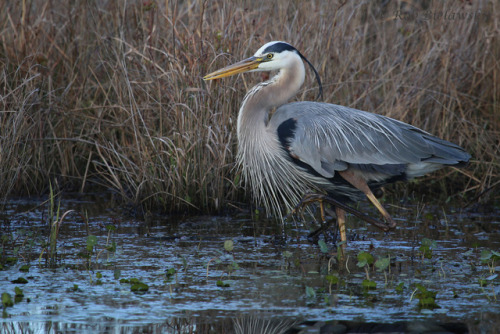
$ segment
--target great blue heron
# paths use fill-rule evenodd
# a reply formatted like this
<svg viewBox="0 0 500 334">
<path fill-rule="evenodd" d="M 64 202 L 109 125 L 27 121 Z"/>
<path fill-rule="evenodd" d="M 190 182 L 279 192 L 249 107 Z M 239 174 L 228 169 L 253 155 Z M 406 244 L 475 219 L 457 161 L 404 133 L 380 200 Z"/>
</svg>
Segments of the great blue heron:
<svg viewBox="0 0 500 334">
<path fill-rule="evenodd" d="M 313 69 L 320 88 L 320 96 L 322 91 L 320 78 L 313 65 L 293 46 L 280 40 L 264 44 L 252 57 L 206 75 L 203 80 L 212 80 L 244 72 L 279 71 L 276 76 L 251 88 L 243 100 L 237 119 L 238 154 L 237 159 L 243 170 L 244 179 L 250 186 L 256 202 L 263 204 L 266 210 L 282 218 L 283 209 L 291 211 L 308 191 L 323 192 L 341 202 L 348 200 L 357 201 L 365 195 L 381 213 L 391 229 L 395 227 L 394 221 L 371 191 L 387 183 L 415 178 L 447 166 L 464 166 L 471 156 L 462 148 L 408 124 L 383 116 L 343 106 L 312 101 L 287 103 L 299 90 L 305 79 L 304 61 Z M 346 241 L 344 208 L 336 207 L 337 218 L 342 241 Z M 268 114 L 275 107 L 277 108 L 270 119 Z"/>
</svg>

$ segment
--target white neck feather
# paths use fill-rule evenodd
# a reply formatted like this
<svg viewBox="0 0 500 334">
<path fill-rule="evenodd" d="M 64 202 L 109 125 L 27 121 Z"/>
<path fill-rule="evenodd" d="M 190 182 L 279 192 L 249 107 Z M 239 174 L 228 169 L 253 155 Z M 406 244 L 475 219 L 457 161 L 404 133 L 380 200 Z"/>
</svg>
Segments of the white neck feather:
<svg viewBox="0 0 500 334">
<path fill-rule="evenodd" d="M 281 215 L 280 204 L 284 202 L 286 208 L 296 205 L 306 190 L 306 184 L 300 179 L 300 175 L 293 176 L 288 173 L 290 169 L 285 165 L 290 163 L 280 145 L 277 133 L 269 131 L 267 126 L 270 110 L 287 102 L 298 92 L 305 79 L 305 69 L 301 59 L 297 56 L 295 61 L 291 61 L 289 66 L 280 70 L 278 74 L 266 82 L 261 83 L 249 90 L 244 99 L 238 115 L 237 131 L 238 141 L 238 162 L 242 168 L 244 180 L 251 188 L 256 200 L 265 206 L 267 210 L 275 214 Z M 283 184 L 291 184 L 290 188 L 284 193 L 282 188 Z"/>
</svg>

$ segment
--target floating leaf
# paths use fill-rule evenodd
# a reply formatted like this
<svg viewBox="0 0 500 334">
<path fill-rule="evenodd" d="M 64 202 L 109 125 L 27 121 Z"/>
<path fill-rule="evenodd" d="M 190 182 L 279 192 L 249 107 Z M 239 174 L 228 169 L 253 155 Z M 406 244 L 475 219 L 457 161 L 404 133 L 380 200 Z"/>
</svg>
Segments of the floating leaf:
<svg viewBox="0 0 500 334">
<path fill-rule="evenodd" d="M 500 259 L 500 252 L 497 252 L 492 250 L 491 253 L 496 257 L 498 257 L 495 259 Z"/>
<path fill-rule="evenodd" d="M 421 245 L 419 249 L 425 259 L 431 259 L 432 257 L 432 249 L 436 247 L 437 244 L 436 241 L 427 238 L 423 238 L 421 242 Z"/>
<path fill-rule="evenodd" d="M 419 248 L 419 250 L 422 254 L 424 258 L 429 259 L 433 258 L 432 257 L 432 249 L 426 244 L 422 243 L 422 244 Z"/>
<path fill-rule="evenodd" d="M 166 276 L 167 278 L 171 278 L 174 274 L 175 276 L 176 270 L 175 268 L 171 268 L 166 271 Z"/>
<path fill-rule="evenodd" d="M 11 297 L 9 293 L 4 292 L 1 297 L 2 299 L 2 303 L 3 307 L 12 307 L 14 304 Z"/>
<path fill-rule="evenodd" d="M 432 297 L 425 297 L 420 299 L 419 300 L 419 307 L 424 308 L 431 309 L 439 307 L 436 303 L 434 298 Z"/>
<path fill-rule="evenodd" d="M 491 261 L 496 261 L 500 260 L 500 253 L 495 251 L 489 250 L 483 250 L 481 253 L 481 254 L 480 258 L 483 263 L 487 263 Z"/>
<path fill-rule="evenodd" d="M 326 277 L 325 277 L 327 281 L 331 284 L 337 284 L 339 282 L 339 278 L 337 276 L 333 275 L 326 275 Z"/>
<path fill-rule="evenodd" d="M 114 231 L 116 230 L 116 226 L 112 224 L 107 224 L 106 227 L 107 230 L 110 231 Z"/>
<path fill-rule="evenodd" d="M 225 282 L 221 280 L 217 280 L 216 284 L 218 288 L 219 287 L 230 287 L 230 284 L 226 283 Z"/>
<path fill-rule="evenodd" d="M 306 286 L 306 291 L 305 289 L 306 295 L 306 297 L 309 298 L 314 298 L 316 295 L 316 293 L 312 287 Z"/>
<path fill-rule="evenodd" d="M 402 293 L 404 288 L 404 282 L 399 283 L 396 287 L 395 290 L 398 293 Z"/>
<path fill-rule="evenodd" d="M 489 250 L 482 250 L 481 252 L 480 259 L 483 263 L 487 262 L 491 259 L 493 255 L 491 251 Z"/>
<path fill-rule="evenodd" d="M 479 282 L 480 287 L 485 287 L 488 283 L 488 281 L 484 279 L 480 279 L 482 278 L 478 279 L 478 284 Z"/>
<path fill-rule="evenodd" d="M 422 246 L 428 247 L 431 248 L 435 248 L 437 246 L 437 242 L 434 240 L 429 239 L 427 238 L 423 238 L 421 242 Z"/>
<path fill-rule="evenodd" d="M 415 295 L 419 300 L 419 304 L 417 305 L 421 308 L 423 308 L 430 309 L 439 308 L 435 300 L 437 293 L 438 292 L 428 290 L 428 289 L 420 284 L 416 284 L 416 287 L 418 291 Z"/>
<path fill-rule="evenodd" d="M 234 248 L 234 244 L 233 240 L 226 240 L 224 243 L 224 249 L 228 252 L 232 252 Z"/>
<path fill-rule="evenodd" d="M 14 288 L 15 294 L 16 297 L 20 297 L 24 296 L 23 290 L 18 287 L 16 287 Z"/>
<path fill-rule="evenodd" d="M 111 245 L 106 248 L 108 251 L 114 253 L 116 250 L 116 242 L 114 241 L 112 241 Z"/>
<path fill-rule="evenodd" d="M 363 267 L 368 264 L 369 265 L 373 264 L 374 260 L 374 257 L 369 253 L 363 251 L 359 253 L 357 257 L 358 261 L 357 266 L 359 267 Z"/>
<path fill-rule="evenodd" d="M 387 269 L 389 267 L 390 263 L 390 257 L 385 257 L 387 258 L 377 259 L 377 261 L 375 263 L 375 267 L 376 267 L 378 271 L 383 271 Z"/>
<path fill-rule="evenodd" d="M 371 281 L 371 280 L 364 279 L 362 283 L 362 287 L 365 289 L 376 289 L 377 283 L 375 281 Z"/>
<path fill-rule="evenodd" d="M 320 251 L 323 253 L 328 253 L 328 247 L 324 240 L 320 240 L 319 239 L 318 244 L 320 248 Z"/>
<path fill-rule="evenodd" d="M 472 255 L 473 254 L 473 250 L 471 249 L 469 250 L 464 253 L 463 254 L 463 255 L 468 256 Z"/>
<path fill-rule="evenodd" d="M 131 286 L 131 291 L 134 292 L 145 292 L 149 290 L 149 286 L 147 284 L 140 282 L 136 283 Z"/>
<path fill-rule="evenodd" d="M 81 290 L 80 290 L 78 285 L 76 284 L 74 284 L 73 287 L 67 289 L 68 292 L 81 292 Z"/>
<path fill-rule="evenodd" d="M 87 238 L 87 249 L 90 253 L 93 249 L 97 244 L 97 237 L 93 235 L 89 235 Z"/>
<path fill-rule="evenodd" d="M 238 263 L 233 261 L 231 264 L 232 270 L 238 270 L 239 268 L 239 267 Z"/>
<path fill-rule="evenodd" d="M 119 279 L 121 275 L 121 270 L 119 269 L 115 269 L 113 275 L 114 273 L 114 279 Z"/>
<path fill-rule="evenodd" d="M 29 272 L 30 266 L 28 265 L 24 265 L 20 267 L 19 270 L 21 272 Z"/>
<path fill-rule="evenodd" d="M 25 278 L 21 277 L 20 277 L 15 280 L 11 281 L 11 283 L 18 284 L 27 284 L 28 282 Z"/>
</svg>

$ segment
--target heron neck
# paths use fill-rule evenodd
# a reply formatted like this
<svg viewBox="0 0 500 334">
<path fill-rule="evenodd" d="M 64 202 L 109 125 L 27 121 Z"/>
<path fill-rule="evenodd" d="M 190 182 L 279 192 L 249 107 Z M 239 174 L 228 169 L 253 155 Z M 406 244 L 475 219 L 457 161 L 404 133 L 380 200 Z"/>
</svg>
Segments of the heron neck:
<svg viewBox="0 0 500 334">
<path fill-rule="evenodd" d="M 242 171 L 242 179 L 251 188 L 257 202 L 263 203 L 267 209 L 281 215 L 278 196 L 284 201 L 286 207 L 298 202 L 300 198 L 297 194 L 304 194 L 306 190 L 306 182 L 296 175 L 288 174 L 289 169 L 282 164 L 288 160 L 280 158 L 280 153 L 285 154 L 280 148 L 280 144 L 277 134 L 274 130 L 268 127 L 269 113 L 272 108 L 277 107 L 285 103 L 297 93 L 303 83 L 305 75 L 305 67 L 299 58 L 296 64 L 280 71 L 277 75 L 266 82 L 261 83 L 249 90 L 244 99 L 238 115 L 237 133 L 238 137 L 238 150 L 237 161 Z M 274 191 L 287 184 L 294 184 L 285 191 L 285 196 L 281 191 Z"/>
<path fill-rule="evenodd" d="M 256 132 L 265 130 L 268 122 L 269 113 L 272 108 L 278 107 L 287 102 L 296 94 L 304 82 L 305 76 L 305 69 L 302 60 L 298 59 L 294 62 L 289 67 L 281 69 L 276 76 L 265 82 L 260 83 L 248 91 L 244 99 L 238 115 L 237 133 L 240 142 L 244 133 L 251 135 L 257 135 Z"/>
</svg>

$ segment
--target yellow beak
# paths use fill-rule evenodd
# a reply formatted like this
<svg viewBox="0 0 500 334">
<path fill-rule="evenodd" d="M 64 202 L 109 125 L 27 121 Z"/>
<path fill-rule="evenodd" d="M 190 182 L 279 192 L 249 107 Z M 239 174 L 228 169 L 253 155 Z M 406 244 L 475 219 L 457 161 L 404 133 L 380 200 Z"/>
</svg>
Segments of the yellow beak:
<svg viewBox="0 0 500 334">
<path fill-rule="evenodd" d="M 258 68 L 259 64 L 262 62 L 262 58 L 251 57 L 246 59 L 218 70 L 207 75 L 202 78 L 205 80 L 211 80 L 225 77 L 234 75 L 252 70 Z"/>
</svg>

